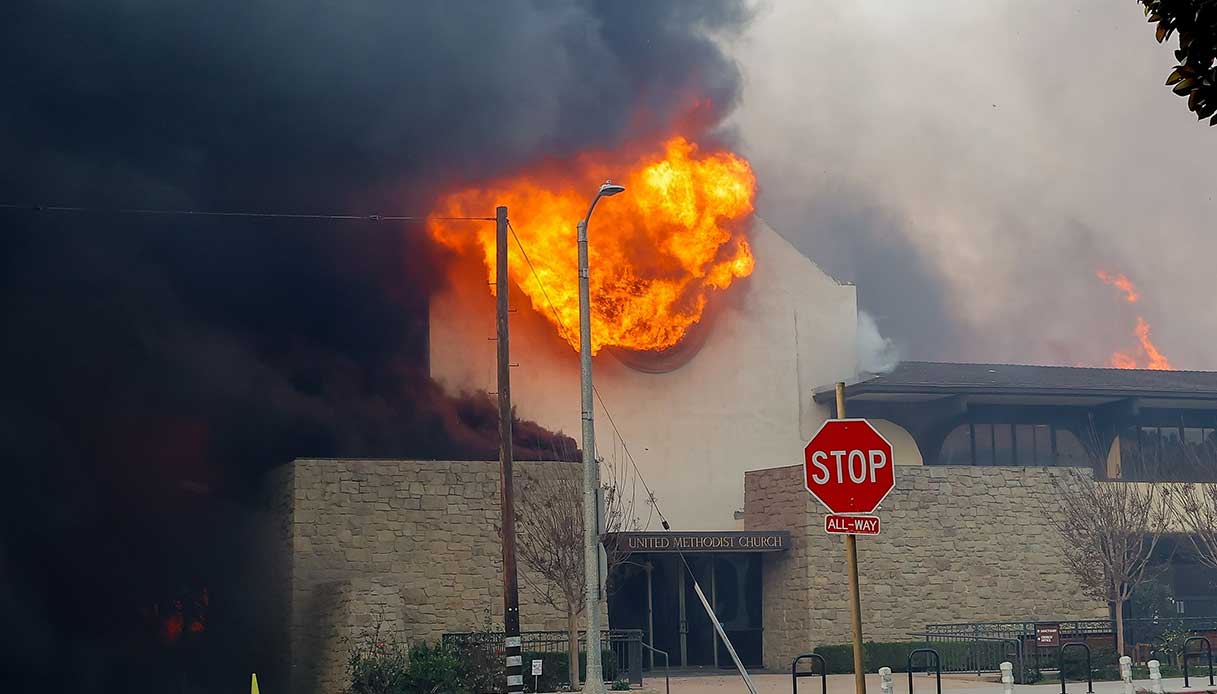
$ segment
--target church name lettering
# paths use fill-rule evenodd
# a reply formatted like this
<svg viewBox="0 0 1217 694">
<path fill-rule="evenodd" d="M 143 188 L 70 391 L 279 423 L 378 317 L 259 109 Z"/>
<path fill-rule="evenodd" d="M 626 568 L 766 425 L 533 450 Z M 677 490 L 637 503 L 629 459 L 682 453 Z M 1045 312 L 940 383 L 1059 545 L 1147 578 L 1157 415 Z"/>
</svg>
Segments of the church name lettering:
<svg viewBox="0 0 1217 694">
<path fill-rule="evenodd" d="M 625 533 L 618 541 L 624 541 L 626 550 L 633 552 L 668 552 L 685 551 L 720 552 L 775 551 L 787 549 L 789 545 L 789 534 L 781 532 L 759 532 L 755 533 L 701 533 L 691 534 L 671 533 L 655 534 Z"/>
</svg>

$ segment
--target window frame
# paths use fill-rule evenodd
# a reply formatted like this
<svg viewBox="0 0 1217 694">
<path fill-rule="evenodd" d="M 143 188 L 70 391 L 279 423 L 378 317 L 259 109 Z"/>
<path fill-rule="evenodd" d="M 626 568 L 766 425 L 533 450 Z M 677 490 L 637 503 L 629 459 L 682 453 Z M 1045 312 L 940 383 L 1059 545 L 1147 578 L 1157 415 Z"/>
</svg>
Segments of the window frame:
<svg viewBox="0 0 1217 694">
<path fill-rule="evenodd" d="M 1058 450 L 1058 431 L 1063 429 L 1073 433 L 1069 426 L 1038 420 L 993 421 L 989 418 L 979 419 L 970 419 L 960 422 L 950 429 L 943 438 L 934 465 L 954 467 L 1062 467 Z M 961 462 L 942 463 L 943 447 L 954 433 L 962 427 L 967 427 L 969 444 L 969 462 Z M 999 466 L 997 450 L 998 427 L 1008 427 L 1012 464 Z M 1042 462 L 1039 453 L 1039 427 L 1047 427 L 1049 449 L 1046 462 Z M 1030 431 L 1031 449 L 1026 451 L 1019 444 L 1018 427 L 1027 427 Z M 987 447 L 988 458 L 986 462 L 979 462 L 978 455 L 983 447 Z M 978 427 L 982 427 L 979 438 L 982 445 L 978 446 Z"/>
</svg>

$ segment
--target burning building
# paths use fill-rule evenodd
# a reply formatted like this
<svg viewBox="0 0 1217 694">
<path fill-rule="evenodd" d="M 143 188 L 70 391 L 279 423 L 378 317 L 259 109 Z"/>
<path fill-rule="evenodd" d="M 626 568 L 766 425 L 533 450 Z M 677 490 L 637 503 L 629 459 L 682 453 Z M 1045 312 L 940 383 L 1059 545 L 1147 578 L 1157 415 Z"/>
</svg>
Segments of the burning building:
<svg viewBox="0 0 1217 694">
<path fill-rule="evenodd" d="M 736 481 L 759 460 L 790 460 L 826 413 L 806 395 L 815 386 L 856 371 L 856 291 L 830 278 L 753 214 L 754 180 L 746 162 L 727 151 L 705 149 L 676 136 L 657 148 L 601 155 L 591 152 L 563 165 L 548 164 L 447 197 L 437 213 L 455 216 L 505 203 L 515 236 L 508 252 L 516 312 L 512 320 L 513 403 L 522 416 L 570 433 L 579 429 L 577 272 L 572 221 L 584 214 L 588 191 L 616 170 L 628 192 L 600 203 L 589 229 L 592 334 L 599 429 L 597 449 L 609 467 L 640 469 L 664 514 L 679 527 L 734 528 L 743 500 Z M 494 266 L 493 228 L 473 235 L 454 223 L 435 222 L 433 236 L 462 255 L 447 290 L 432 296 L 429 371 L 449 393 L 495 389 L 494 302 L 483 278 Z M 689 476 L 694 466 L 701 485 L 690 495 Z"/>
<path fill-rule="evenodd" d="M 625 182 L 627 194 L 602 203 L 590 225 L 597 438 L 602 478 L 635 498 L 639 528 L 619 535 L 632 560 L 615 574 L 607 608 L 612 628 L 638 629 L 678 665 L 715 667 L 730 661 L 691 587 L 696 579 L 746 665 L 783 667 L 794 654 L 849 639 L 838 540 L 823 534 L 819 511 L 800 480 L 803 445 L 831 412 L 831 382 L 845 380 L 849 413 L 869 418 L 895 447 L 896 489 L 883 505 L 884 535 L 860 543 L 864 616 L 869 638 L 899 641 L 935 622 L 1103 619 L 1110 608 L 1088 596 L 1066 567 L 1059 543 L 1045 521 L 1061 503 L 1055 484 L 1066 468 L 1083 468 L 1109 480 L 1207 481 L 1208 469 L 1182 464 L 1180 442 L 1217 449 L 1217 374 L 1173 371 L 1138 317 L 1137 346 L 1111 364 L 1129 369 L 904 362 L 885 374 L 859 373 L 857 291 L 827 275 L 752 213 L 753 184 L 747 164 L 729 152 L 675 137 L 657 145 L 546 163 L 442 196 L 428 230 L 454 257 L 445 286 L 430 297 L 427 363 L 431 377 L 451 395 L 495 389 L 493 233 L 447 221 L 504 204 L 509 208 L 513 402 L 520 416 L 572 434 L 580 425 L 574 227 L 591 189 L 610 174 Z M 278 474 L 286 521 L 293 664 L 314 668 L 296 673 L 315 685 L 335 681 L 333 643 L 373 608 L 389 610 L 397 627 L 416 639 L 475 628 L 481 610 L 492 623 L 501 617 L 501 594 L 495 582 L 492 525 L 497 515 L 493 464 L 303 460 Z M 1217 608 L 1195 588 L 1215 578 L 1187 558 L 1175 562 L 1170 589 L 1191 618 L 1217 617 Z M 560 628 L 560 618 L 524 588 L 524 629 Z M 1131 305 L 1140 295 L 1126 276 L 1100 273 Z M 571 474 L 571 467 L 541 466 L 533 474 Z M 577 458 L 572 450 L 553 450 L 554 457 Z"/>
</svg>

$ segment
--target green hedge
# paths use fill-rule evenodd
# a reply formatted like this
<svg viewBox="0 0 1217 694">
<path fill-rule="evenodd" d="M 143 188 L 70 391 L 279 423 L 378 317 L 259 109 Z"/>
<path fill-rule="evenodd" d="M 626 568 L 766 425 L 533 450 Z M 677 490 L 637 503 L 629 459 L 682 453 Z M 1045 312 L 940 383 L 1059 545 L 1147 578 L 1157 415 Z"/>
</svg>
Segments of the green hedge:
<svg viewBox="0 0 1217 694">
<path fill-rule="evenodd" d="M 1114 680 L 1119 679 L 1119 669 L 1118 656 L 1113 647 L 1098 647 L 1091 650 L 1091 678 L 1095 680 Z M 1086 664 L 1086 653 L 1082 648 L 1068 648 L 1064 653 L 1063 664 L 1063 669 L 1068 680 L 1083 680 L 1087 679 Z M 1056 667 L 1057 663 L 1055 659 L 1051 657 L 1041 662 L 1041 668 Z"/>
<path fill-rule="evenodd" d="M 943 662 L 961 657 L 967 657 L 973 645 L 969 643 L 928 643 L 924 641 L 913 641 L 909 642 L 864 642 L 864 667 L 867 672 L 875 672 L 881 667 L 890 667 L 893 672 L 907 672 L 908 655 L 915 649 L 931 647 L 938 651 Z M 853 672 L 853 650 L 851 644 L 819 646 L 813 650 L 824 658 L 828 674 L 845 674 Z M 916 671 L 924 671 L 928 666 L 932 667 L 932 657 L 923 654 L 917 656 L 913 666 Z"/>
<path fill-rule="evenodd" d="M 348 694 L 480 694 L 506 691 L 505 659 L 500 649 L 485 647 L 460 648 L 442 643 L 431 645 L 421 643 L 407 648 L 399 639 L 373 632 L 363 638 L 352 648 L 348 662 Z M 551 692 L 569 683 L 568 654 L 562 652 L 522 653 L 525 691 Z M 602 664 L 605 681 L 616 682 L 619 669 L 613 650 L 603 650 Z M 535 680 L 530 674 L 533 659 L 543 660 L 543 675 Z M 579 660 L 581 680 L 586 676 L 586 654 L 581 652 Z"/>
<path fill-rule="evenodd" d="M 568 656 L 566 651 L 559 652 L 524 653 L 522 657 L 525 691 L 552 692 L 558 690 L 559 686 L 570 683 Z M 614 651 L 603 649 L 601 659 L 605 681 L 612 682 L 616 680 L 618 672 L 618 665 Z M 530 673 L 533 659 L 542 659 L 542 675 L 534 680 Z M 586 652 L 580 652 L 579 657 L 580 681 L 584 681 L 586 676 Z"/>
</svg>

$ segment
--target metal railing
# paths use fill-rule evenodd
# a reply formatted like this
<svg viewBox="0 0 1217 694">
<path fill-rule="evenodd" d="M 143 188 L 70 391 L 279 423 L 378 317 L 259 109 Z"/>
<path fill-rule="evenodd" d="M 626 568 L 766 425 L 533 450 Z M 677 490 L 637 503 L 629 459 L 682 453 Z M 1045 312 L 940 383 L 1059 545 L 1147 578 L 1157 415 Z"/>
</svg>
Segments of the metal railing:
<svg viewBox="0 0 1217 694">
<path fill-rule="evenodd" d="M 1085 654 L 1085 669 L 1087 684 L 1087 694 L 1094 694 L 1093 683 L 1093 668 L 1091 656 L 1091 648 L 1083 641 L 1076 641 L 1061 644 L 1058 650 L 1058 667 L 1061 690 L 1061 694 L 1067 694 L 1066 686 L 1067 680 L 1064 659 L 1066 651 L 1070 648 L 1080 648 L 1084 650 Z"/>
<path fill-rule="evenodd" d="M 797 656 L 792 662 L 791 667 L 792 689 L 792 694 L 798 694 L 798 680 L 802 678 L 818 676 L 821 680 L 821 694 L 827 694 L 827 672 L 826 661 L 822 655 L 814 653 L 808 653 Z M 798 667 L 799 663 L 804 660 L 811 661 L 810 670 L 804 671 L 799 671 Z M 815 663 L 819 663 L 819 673 L 815 672 Z"/>
<path fill-rule="evenodd" d="M 1110 635 L 1115 633 L 1114 619 L 1089 619 L 1085 620 L 1036 620 L 933 624 L 927 625 L 925 631 L 931 638 L 948 637 L 984 637 L 1010 639 L 1034 639 L 1036 626 L 1059 625 L 1061 638 Z M 1162 635 L 1168 630 L 1203 631 L 1217 631 L 1217 617 L 1160 617 L 1156 618 L 1129 618 L 1124 620 L 1126 642 L 1131 645 L 1137 643 L 1155 643 L 1161 640 Z"/>
<path fill-rule="evenodd" d="M 975 632 L 969 634 L 961 633 L 951 635 L 935 634 L 928 632 L 919 632 L 910 635 L 925 639 L 927 646 L 931 646 L 938 650 L 942 671 L 956 673 L 973 672 L 979 675 L 1000 672 L 1000 664 L 1005 661 L 1011 661 L 1015 667 L 1014 677 L 1018 684 L 1029 682 L 1026 667 L 1024 643 L 1020 639 L 981 635 Z"/>
<path fill-rule="evenodd" d="M 1183 651 L 1181 655 L 1184 677 L 1184 688 L 1190 688 L 1189 659 L 1194 656 L 1205 655 L 1207 659 L 1208 677 L 1210 687 L 1214 686 L 1214 665 L 1212 645 L 1207 637 L 1195 636 L 1186 639 L 1183 646 Z M 1198 642 L 1203 644 L 1204 648 L 1204 652 L 1191 652 L 1188 650 L 1190 643 Z"/>
<path fill-rule="evenodd" d="M 936 694 L 942 694 L 942 685 L 941 681 L 942 669 L 941 658 L 939 652 L 935 649 L 926 647 L 915 649 L 908 654 L 907 659 L 908 694 L 913 694 L 914 690 L 914 667 L 913 663 L 916 655 L 925 654 L 926 668 L 927 674 L 930 667 L 930 656 L 933 656 L 933 664 L 935 669 L 936 681 Z"/>
<path fill-rule="evenodd" d="M 665 693 L 670 694 L 670 660 L 669 655 L 666 651 L 654 648 L 645 642 L 642 642 L 642 648 L 654 654 L 662 655 L 664 659 L 665 683 Z"/>
<path fill-rule="evenodd" d="M 643 630 L 601 630 L 601 646 L 612 654 L 612 662 L 604 664 L 604 681 L 613 681 L 624 677 L 633 685 L 642 685 L 643 654 Z M 497 655 L 502 653 L 505 634 L 500 631 L 446 633 L 442 635 L 442 643 L 462 649 L 480 649 Z M 567 631 L 526 631 L 521 633 L 521 652 L 526 654 L 567 653 L 569 649 Z M 586 633 L 581 631 L 578 637 L 579 649 L 581 653 L 585 651 Z"/>
<path fill-rule="evenodd" d="M 1084 620 L 1035 620 L 929 624 L 925 631 L 917 634 L 932 643 L 970 642 L 974 644 L 974 668 L 961 665 L 959 654 L 944 648 L 944 671 L 992 671 L 995 667 L 996 654 L 986 651 L 982 643 L 999 641 L 1019 644 L 1016 681 L 1022 683 L 1039 680 L 1043 669 L 1053 670 L 1057 667 L 1057 646 L 1043 647 L 1037 643 L 1037 626 L 1054 626 L 1059 628 L 1059 642 L 1090 640 L 1094 646 L 1094 640 L 1111 639 L 1114 646 L 1115 622 L 1110 619 L 1088 619 Z M 1126 645 L 1130 652 L 1148 652 L 1152 658 L 1164 654 L 1171 663 L 1176 654 L 1168 642 L 1173 634 L 1217 633 L 1217 617 L 1162 617 L 1158 618 L 1129 618 L 1124 620 Z"/>
</svg>

